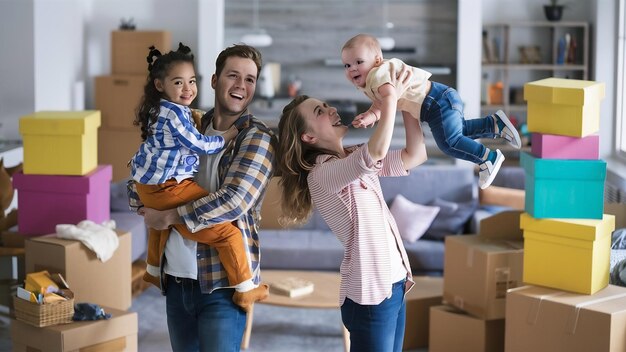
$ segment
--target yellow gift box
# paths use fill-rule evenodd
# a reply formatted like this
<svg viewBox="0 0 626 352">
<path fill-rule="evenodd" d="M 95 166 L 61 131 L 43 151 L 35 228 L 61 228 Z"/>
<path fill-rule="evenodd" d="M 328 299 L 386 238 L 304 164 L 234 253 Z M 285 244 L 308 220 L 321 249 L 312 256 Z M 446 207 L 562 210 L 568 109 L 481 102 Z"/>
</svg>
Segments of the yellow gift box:
<svg viewBox="0 0 626 352">
<path fill-rule="evenodd" d="M 528 131 L 532 132 L 577 137 L 584 137 L 599 131 L 600 103 L 605 96 L 605 83 L 591 81 L 555 78 L 548 78 L 524 84 L 524 98 L 528 104 L 527 120 Z"/>
<path fill-rule="evenodd" d="M 609 282 L 609 266 L 611 239 L 611 234 L 615 227 L 615 215 L 604 214 L 602 220 L 586 219 L 564 219 L 548 218 L 540 219 L 534 218 L 527 213 L 522 213 L 520 219 L 520 226 L 523 231 L 524 240 L 523 279 L 525 283 L 544 286 L 562 290 L 585 294 L 592 294 L 607 286 Z"/>
<path fill-rule="evenodd" d="M 100 111 L 90 110 L 86 111 L 43 111 L 20 117 L 19 130 L 23 138 L 23 147 L 24 153 L 23 174 L 64 175 L 84 175 L 96 168 L 98 164 L 97 155 L 97 130 L 101 122 Z"/>
</svg>

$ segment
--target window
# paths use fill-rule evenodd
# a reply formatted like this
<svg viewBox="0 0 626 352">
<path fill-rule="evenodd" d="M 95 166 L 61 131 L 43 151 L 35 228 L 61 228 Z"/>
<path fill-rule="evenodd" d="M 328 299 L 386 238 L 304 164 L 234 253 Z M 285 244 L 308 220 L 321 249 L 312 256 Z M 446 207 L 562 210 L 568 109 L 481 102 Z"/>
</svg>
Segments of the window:
<svg viewBox="0 0 626 352">
<path fill-rule="evenodd" d="M 616 86 L 617 90 L 616 101 L 616 114 L 617 116 L 616 127 L 617 155 L 625 159 L 626 159 L 626 103 L 624 99 L 626 91 L 626 0 L 619 0 L 618 21 L 618 48 L 617 79 Z"/>
</svg>

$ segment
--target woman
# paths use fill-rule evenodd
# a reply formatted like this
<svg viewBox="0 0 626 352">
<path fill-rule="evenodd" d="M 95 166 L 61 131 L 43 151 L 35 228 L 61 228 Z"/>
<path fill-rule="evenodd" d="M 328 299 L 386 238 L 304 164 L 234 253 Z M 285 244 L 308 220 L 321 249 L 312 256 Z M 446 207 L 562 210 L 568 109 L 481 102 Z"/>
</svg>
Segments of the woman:
<svg viewBox="0 0 626 352">
<path fill-rule="evenodd" d="M 424 162 L 426 155 L 422 132 L 418 120 L 405 117 L 406 145 L 405 149 L 389 151 L 396 111 L 397 92 L 403 89 L 412 75 L 409 71 L 402 71 L 391 83 L 381 86 L 377 93 L 382 110 L 380 120 L 367 144 L 344 148 L 342 141 L 349 128 L 342 125 L 336 109 L 319 100 L 305 96 L 298 96 L 284 108 L 279 125 L 279 144 L 276 161 L 281 176 L 283 215 L 283 222 L 302 223 L 309 218 L 314 204 L 344 247 L 344 255 L 341 267 L 340 303 L 343 323 L 350 333 L 351 351 L 401 351 L 405 324 L 405 306 L 404 295 L 413 285 L 410 266 L 395 222 L 383 198 L 378 177 L 408 175 L 408 170 Z"/>
</svg>

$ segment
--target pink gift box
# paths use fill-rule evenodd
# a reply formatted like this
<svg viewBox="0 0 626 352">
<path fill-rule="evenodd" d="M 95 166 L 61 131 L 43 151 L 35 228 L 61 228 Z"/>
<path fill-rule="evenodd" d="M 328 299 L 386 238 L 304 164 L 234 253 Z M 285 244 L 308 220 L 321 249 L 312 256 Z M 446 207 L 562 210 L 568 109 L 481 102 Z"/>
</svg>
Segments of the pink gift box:
<svg viewBox="0 0 626 352">
<path fill-rule="evenodd" d="M 576 137 L 536 133 L 532 133 L 531 138 L 531 154 L 536 157 L 547 159 L 574 159 L 595 160 L 599 159 L 599 135 L 590 135 L 582 138 Z"/>
<path fill-rule="evenodd" d="M 14 174 L 12 178 L 14 187 L 18 192 L 18 232 L 23 235 L 34 236 L 56 233 L 56 224 L 76 224 L 83 220 L 89 220 L 99 223 L 110 219 L 110 184 L 112 176 L 112 165 L 101 165 L 84 176 L 56 175 L 26 175 L 21 172 Z"/>
</svg>

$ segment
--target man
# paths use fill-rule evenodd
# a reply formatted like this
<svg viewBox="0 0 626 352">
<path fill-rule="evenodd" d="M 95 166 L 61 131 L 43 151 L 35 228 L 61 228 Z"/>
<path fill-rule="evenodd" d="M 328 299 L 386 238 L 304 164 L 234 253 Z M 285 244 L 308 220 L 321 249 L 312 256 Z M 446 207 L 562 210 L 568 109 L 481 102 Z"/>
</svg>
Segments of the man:
<svg viewBox="0 0 626 352">
<path fill-rule="evenodd" d="M 272 175 L 275 137 L 268 127 L 251 115 L 247 109 L 253 97 L 261 67 L 261 54 L 255 49 L 246 45 L 235 45 L 221 51 L 216 61 L 216 71 L 211 80 L 211 85 L 215 92 L 215 107 L 202 117 L 200 130 L 207 135 L 218 134 L 234 125 L 240 130 L 238 135 L 222 153 L 202 156 L 195 181 L 210 192 L 208 196 L 174 209 L 162 211 L 143 207 L 138 208 L 148 227 L 165 230 L 173 223 L 185 223 L 192 232 L 220 223 L 233 222 L 242 233 L 255 284 L 259 285 L 259 265 L 258 228 L 259 210 L 266 188 Z M 232 301 L 234 290 L 228 287 L 228 281 L 215 249 L 203 244 L 184 239 L 173 229 L 166 243 L 161 266 L 161 286 L 166 298 L 166 308 L 171 345 L 174 351 L 238 351 L 245 326 L 246 316 L 244 311 Z M 133 203 L 134 192 L 129 192 Z"/>
</svg>

